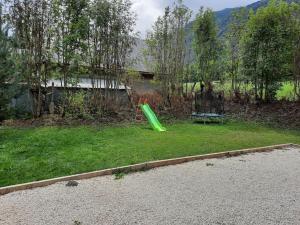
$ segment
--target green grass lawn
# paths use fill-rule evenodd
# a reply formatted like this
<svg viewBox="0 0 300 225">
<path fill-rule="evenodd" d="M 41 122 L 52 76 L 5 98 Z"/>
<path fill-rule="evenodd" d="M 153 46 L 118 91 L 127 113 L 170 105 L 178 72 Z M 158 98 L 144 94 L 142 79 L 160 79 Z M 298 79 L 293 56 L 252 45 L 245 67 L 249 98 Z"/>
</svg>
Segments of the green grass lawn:
<svg viewBox="0 0 300 225">
<path fill-rule="evenodd" d="M 0 186 L 4 186 L 84 172 L 138 163 L 147 161 L 163 159 L 239 149 L 250 147 L 265 146 L 273 144 L 292 143 L 300 143 L 300 131 L 285 131 L 247 123 L 231 122 L 224 125 L 210 125 L 194 124 L 190 122 L 178 122 L 172 125 L 167 125 L 168 132 L 158 133 L 151 130 L 148 125 L 131 125 L 119 127 L 106 127 L 102 128 L 88 127 L 60 127 L 20 128 L 10 128 L 0 127 Z"/>
</svg>

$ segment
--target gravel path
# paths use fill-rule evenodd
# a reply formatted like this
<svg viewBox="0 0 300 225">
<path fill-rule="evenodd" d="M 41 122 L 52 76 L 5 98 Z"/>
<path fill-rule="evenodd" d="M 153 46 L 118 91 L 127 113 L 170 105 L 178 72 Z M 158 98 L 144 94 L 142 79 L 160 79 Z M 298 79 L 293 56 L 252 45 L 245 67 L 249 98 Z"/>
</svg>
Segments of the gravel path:
<svg viewBox="0 0 300 225">
<path fill-rule="evenodd" d="M 59 183 L 43 188 L 12 193 L 0 197 L 0 224 L 7 225 L 124 225 L 142 224 L 147 225 L 184 225 L 199 225 L 203 224 L 230 225 L 242 224 L 253 225 L 300 225 L 300 149 L 292 149 L 278 150 L 268 153 L 259 153 L 230 158 L 199 161 L 156 169 L 144 172 L 127 175 L 122 179 L 116 180 L 111 176 L 101 177 L 80 181 L 78 187 L 66 187 L 66 183 Z"/>
</svg>

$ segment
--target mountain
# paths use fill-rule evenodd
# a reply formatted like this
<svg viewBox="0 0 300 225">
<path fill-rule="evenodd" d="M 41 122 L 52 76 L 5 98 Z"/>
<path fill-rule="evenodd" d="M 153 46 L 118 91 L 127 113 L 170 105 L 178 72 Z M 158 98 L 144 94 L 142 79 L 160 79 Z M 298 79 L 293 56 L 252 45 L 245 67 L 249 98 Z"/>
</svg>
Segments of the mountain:
<svg viewBox="0 0 300 225">
<path fill-rule="evenodd" d="M 222 36 L 223 36 L 226 30 L 228 25 L 230 22 L 230 18 L 232 13 L 237 10 L 241 8 L 239 7 L 237 8 L 227 8 L 223 10 L 215 12 L 215 16 L 216 20 L 219 30 L 219 35 Z M 262 7 L 266 6 L 268 4 L 268 0 L 263 0 L 251 4 L 245 7 L 249 10 L 251 9 L 255 11 L 259 8 Z"/>
<path fill-rule="evenodd" d="M 230 19 L 232 12 L 233 12 L 239 9 L 240 7 L 236 8 L 227 8 L 223 10 L 215 12 L 216 21 L 218 25 L 219 29 L 219 36 L 223 36 L 226 31 L 227 28 L 229 23 L 230 23 Z M 260 0 L 262 1 L 258 1 L 247 6 L 246 7 L 247 10 L 254 10 L 254 12 L 258 10 L 259 8 L 267 6 L 269 0 Z M 293 2 L 300 3 L 300 0 L 286 0 L 286 2 L 291 3 Z"/>
</svg>

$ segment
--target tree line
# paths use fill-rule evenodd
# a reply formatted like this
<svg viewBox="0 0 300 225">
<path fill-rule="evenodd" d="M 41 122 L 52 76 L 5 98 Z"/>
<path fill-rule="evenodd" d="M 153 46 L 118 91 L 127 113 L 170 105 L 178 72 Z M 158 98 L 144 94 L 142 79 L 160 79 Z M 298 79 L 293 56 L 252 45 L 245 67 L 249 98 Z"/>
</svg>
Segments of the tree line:
<svg viewBox="0 0 300 225">
<path fill-rule="evenodd" d="M 179 88 L 188 83 L 192 83 L 192 91 L 199 81 L 208 84 L 214 81 L 224 82 L 231 79 L 231 92 L 238 91 L 242 83 L 251 84 L 253 94 L 256 100 L 271 101 L 275 99 L 276 92 L 285 81 L 294 82 L 294 93 L 299 99 L 300 93 L 299 81 L 300 77 L 299 45 L 300 31 L 300 9 L 297 3 L 288 4 L 287 2 L 278 0 L 270 0 L 266 7 L 259 8 L 256 12 L 243 8 L 235 10 L 232 14 L 225 35 L 220 37 L 214 13 L 211 9 L 201 8 L 197 14 L 195 21 L 191 21 L 190 10 L 179 0 L 170 11 L 170 7 L 165 8 L 165 15 L 157 20 L 147 38 L 147 43 L 150 50 L 148 54 L 153 58 L 154 69 L 166 86 L 173 87 L 175 83 Z M 187 42 L 187 36 L 188 32 L 192 32 L 192 48 Z M 178 31 L 185 33 L 182 39 L 177 38 Z M 193 23 L 191 31 L 186 28 L 189 23 Z M 191 48 L 194 55 L 191 60 L 186 56 L 191 54 Z M 172 95 L 173 91 L 168 91 L 167 95 Z M 176 72 L 171 70 L 175 64 Z M 182 57 L 176 57 L 178 51 Z M 178 10 L 185 13 L 177 13 Z M 183 93 L 183 89 L 179 89 Z"/>
<path fill-rule="evenodd" d="M 47 81 L 51 78 L 59 79 L 66 92 L 68 87 L 76 84 L 78 78 L 84 75 L 92 78 L 92 95 L 91 108 L 95 111 L 105 108 L 105 101 L 101 101 L 101 96 L 108 97 L 108 91 L 117 87 L 124 78 L 125 65 L 128 64 L 128 56 L 134 44 L 136 35 L 134 31 L 136 16 L 131 10 L 131 0 L 5 0 L 0 3 L 1 9 L 0 13 L 1 37 L 1 53 L 7 55 L 1 69 L 8 72 L 1 73 L 1 84 L 4 85 L 4 80 L 10 82 L 15 81 L 12 77 L 16 75 L 19 81 L 26 82 L 29 89 L 34 90 L 34 103 L 32 109 L 32 114 L 37 117 L 42 114 L 42 99 L 45 95 L 43 87 L 47 87 Z M 20 58 L 19 64 L 14 66 L 15 71 L 7 70 L 11 60 L 15 62 L 16 57 Z M 102 84 L 96 80 L 101 79 L 106 81 L 103 88 L 105 92 L 100 95 L 98 87 Z M 68 97 L 67 93 L 61 107 L 62 114 L 65 114 Z M 7 99 L 8 93 L 6 91 L 0 95 L 7 95 L 1 99 Z M 17 71 L 18 67 L 22 67 L 22 71 Z M 4 110 L 4 104 L 1 104 L 0 108 Z"/>
<path fill-rule="evenodd" d="M 92 88 L 88 108 L 90 113 L 103 113 L 110 101 L 110 90 L 116 88 L 122 81 L 126 86 L 130 79 L 126 70 L 130 62 L 129 55 L 134 46 L 137 35 L 134 30 L 137 17 L 131 10 L 132 2 L 128 0 L 0 0 L 0 7 L 0 118 L 9 113 L 9 100 L 21 88 L 20 84 L 25 83 L 27 88 L 33 91 L 34 101 L 31 113 L 36 117 L 41 116 L 43 100 L 47 94 L 45 90 L 50 77 L 59 79 L 66 94 L 62 101 L 60 111 L 63 116 L 69 109 L 72 94 L 68 92 L 68 87 L 76 84 L 83 75 L 92 79 Z M 260 8 L 256 11 L 240 8 L 232 13 L 225 35 L 220 36 L 214 12 L 210 9 L 201 8 L 193 21 L 193 12 L 184 4 L 183 0 L 177 0 L 172 6 L 166 7 L 164 15 L 158 18 L 146 39 L 145 59 L 162 85 L 162 95 L 166 100 L 172 96 L 182 96 L 195 89 L 198 83 L 210 84 L 215 81 L 231 81 L 231 92 L 238 91 L 242 83 L 247 83 L 253 87 L 251 91 L 256 100 L 271 101 L 275 99 L 276 92 L 284 81 L 294 82 L 294 94 L 300 97 L 300 5 L 295 3 L 290 4 L 279 0 L 271 0 L 267 6 Z M 100 79 L 105 80 L 104 93 L 99 92 Z"/>
</svg>

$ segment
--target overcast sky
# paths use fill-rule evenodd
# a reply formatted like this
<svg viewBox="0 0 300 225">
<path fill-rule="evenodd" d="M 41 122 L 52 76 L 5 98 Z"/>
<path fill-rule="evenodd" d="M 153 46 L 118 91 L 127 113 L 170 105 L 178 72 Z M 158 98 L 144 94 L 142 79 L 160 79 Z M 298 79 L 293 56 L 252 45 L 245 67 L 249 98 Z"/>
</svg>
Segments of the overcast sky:
<svg viewBox="0 0 300 225">
<path fill-rule="evenodd" d="M 147 30 L 151 29 L 152 25 L 158 16 L 162 15 L 165 7 L 172 4 L 175 0 L 133 0 L 133 10 L 138 14 L 138 19 L 136 29 L 138 31 L 141 33 L 141 37 L 144 38 Z M 227 8 L 231 8 L 241 6 L 245 6 L 259 0 L 185 0 L 184 2 L 195 14 L 201 6 L 208 7 L 216 11 L 221 10 Z"/>
</svg>

